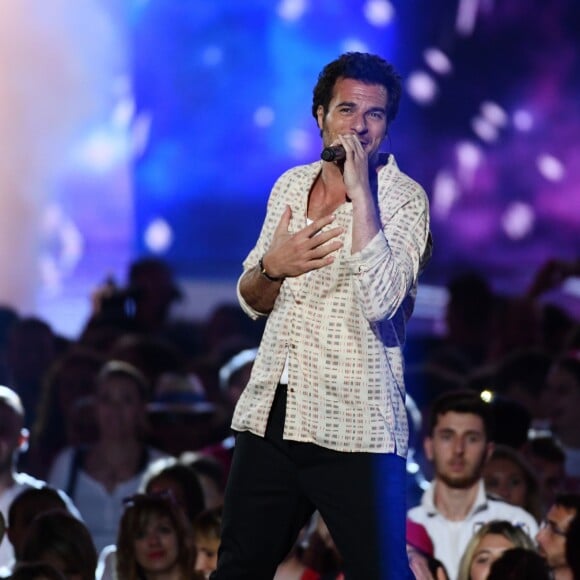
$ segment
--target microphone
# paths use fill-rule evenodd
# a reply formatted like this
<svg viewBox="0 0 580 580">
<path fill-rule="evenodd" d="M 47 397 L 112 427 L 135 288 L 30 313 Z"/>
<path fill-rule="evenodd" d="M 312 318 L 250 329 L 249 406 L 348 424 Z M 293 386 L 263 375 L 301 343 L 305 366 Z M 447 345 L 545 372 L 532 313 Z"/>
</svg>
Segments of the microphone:
<svg viewBox="0 0 580 580">
<path fill-rule="evenodd" d="M 335 161 L 343 161 L 346 157 L 346 151 L 342 145 L 332 146 L 326 147 L 322 150 L 321 155 L 321 159 L 328 162 Z"/>
</svg>

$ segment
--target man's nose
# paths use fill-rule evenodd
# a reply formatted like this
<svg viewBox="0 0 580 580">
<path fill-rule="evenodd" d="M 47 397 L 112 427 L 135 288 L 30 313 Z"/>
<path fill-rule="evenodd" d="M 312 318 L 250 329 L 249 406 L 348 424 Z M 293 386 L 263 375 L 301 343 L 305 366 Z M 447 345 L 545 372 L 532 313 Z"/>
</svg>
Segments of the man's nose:
<svg viewBox="0 0 580 580">
<path fill-rule="evenodd" d="M 354 116 L 351 126 L 352 130 L 359 134 L 365 132 L 367 129 L 367 125 L 365 116 L 362 112 Z"/>
<path fill-rule="evenodd" d="M 464 442 L 461 438 L 457 438 L 454 443 L 454 452 L 457 454 L 463 454 L 464 450 Z"/>
</svg>

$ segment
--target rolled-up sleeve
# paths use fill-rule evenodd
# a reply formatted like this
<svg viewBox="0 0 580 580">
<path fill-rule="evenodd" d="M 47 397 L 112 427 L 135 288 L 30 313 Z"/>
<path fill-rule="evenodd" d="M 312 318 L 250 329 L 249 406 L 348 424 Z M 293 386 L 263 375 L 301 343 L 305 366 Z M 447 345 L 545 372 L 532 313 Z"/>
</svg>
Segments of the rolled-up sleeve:
<svg viewBox="0 0 580 580">
<path fill-rule="evenodd" d="M 381 207 L 381 220 L 384 228 L 360 251 L 348 257 L 350 271 L 354 278 L 355 291 L 365 317 L 372 322 L 393 317 L 412 288 L 416 285 L 419 273 L 429 252 L 429 214 L 427 197 L 419 186 L 413 182 L 414 196 L 391 213 Z"/>
</svg>

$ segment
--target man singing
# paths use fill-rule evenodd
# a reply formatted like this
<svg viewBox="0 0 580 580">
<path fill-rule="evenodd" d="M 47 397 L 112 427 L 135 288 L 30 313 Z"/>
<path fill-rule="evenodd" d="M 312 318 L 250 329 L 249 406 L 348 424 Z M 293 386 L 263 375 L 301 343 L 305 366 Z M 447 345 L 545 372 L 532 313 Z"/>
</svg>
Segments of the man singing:
<svg viewBox="0 0 580 580">
<path fill-rule="evenodd" d="M 324 67 L 314 88 L 312 111 L 321 133 L 324 147 L 339 155 L 332 159 L 290 169 L 278 179 L 269 198 L 267 214 L 258 241 L 245 260 L 237 291 L 242 308 L 253 318 L 269 316 L 250 379 L 236 407 L 232 427 L 238 434 L 226 495 L 219 563 L 213 579 L 271 580 L 280 561 L 287 555 L 300 530 L 316 508 L 323 517 L 344 561 L 347 580 L 412 579 L 405 550 L 405 459 L 408 441 L 402 352 L 406 323 L 413 309 L 418 276 L 431 254 L 428 201 L 422 188 L 399 170 L 393 156 L 378 152 L 398 109 L 401 92 L 400 77 L 389 63 L 374 54 L 346 53 Z"/>
</svg>

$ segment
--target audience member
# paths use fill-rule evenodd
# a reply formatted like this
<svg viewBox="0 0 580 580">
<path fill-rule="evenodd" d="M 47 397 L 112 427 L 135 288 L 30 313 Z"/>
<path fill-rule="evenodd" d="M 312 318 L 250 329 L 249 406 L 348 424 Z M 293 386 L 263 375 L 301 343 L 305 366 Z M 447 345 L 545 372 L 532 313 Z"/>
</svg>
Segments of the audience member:
<svg viewBox="0 0 580 580">
<path fill-rule="evenodd" d="M 203 385 L 195 375 L 189 375 L 173 373 L 164 373 L 158 379 L 154 387 L 154 395 L 147 408 L 149 420 L 151 427 L 151 442 L 158 448 L 171 455 L 177 456 L 185 451 L 202 449 L 216 440 L 216 435 L 228 414 L 224 405 L 218 405 L 206 399 Z"/>
<path fill-rule="evenodd" d="M 503 396 L 494 395 L 490 401 L 490 405 L 493 417 L 494 431 L 494 443 L 508 446 L 521 451 L 525 449 L 528 439 L 528 435 L 531 425 L 531 416 L 525 407 L 519 403 Z"/>
<path fill-rule="evenodd" d="M 14 391 L 4 386 L 0 386 L 0 511 L 5 519 L 8 519 L 8 511 L 13 501 L 28 488 L 38 488 L 43 487 L 45 483 L 25 473 L 17 471 L 16 467 L 19 454 L 27 445 L 28 435 L 27 431 L 24 427 L 24 420 L 25 412 L 19 397 Z M 14 553 L 12 545 L 7 537 L 0 541 L 0 570 L 10 570 L 14 562 Z M 70 510 L 75 509 L 68 499 Z"/>
<path fill-rule="evenodd" d="M 426 456 L 433 464 L 435 477 L 430 486 L 423 495 L 420 505 L 409 510 L 409 518 L 423 525 L 427 530 L 434 543 L 436 557 L 442 561 L 451 579 L 457 576 L 460 559 L 473 532 L 474 525 L 498 519 L 525 524 L 532 535 L 536 533 L 537 525 L 533 517 L 523 509 L 487 496 L 483 480 L 483 467 L 492 450 L 493 431 L 491 407 L 472 391 L 453 391 L 438 398 L 432 405 L 428 432 L 424 444 Z"/>
<path fill-rule="evenodd" d="M 223 458 L 212 455 L 208 455 L 202 452 L 186 452 L 180 456 L 180 461 L 189 466 L 196 472 L 202 487 L 204 495 L 206 508 L 213 508 L 223 505 L 223 501 L 227 476 L 226 470 L 229 465 L 230 457 Z"/>
<path fill-rule="evenodd" d="M 553 364 L 548 375 L 545 402 L 549 412 L 552 430 L 562 444 L 566 457 L 565 469 L 567 480 L 566 485 L 567 489 L 580 492 L 580 423 L 577 412 L 580 408 L 580 354 L 573 352 L 562 356 Z"/>
<path fill-rule="evenodd" d="M 195 570 L 203 575 L 204 578 L 209 579 L 211 572 L 217 568 L 217 561 L 218 551 L 221 540 L 221 526 L 222 506 L 206 510 L 197 515 L 193 523 L 193 539 L 196 552 Z"/>
<path fill-rule="evenodd" d="M 540 500 L 538 480 L 532 468 L 517 450 L 505 445 L 496 445 L 484 467 L 483 476 L 487 493 L 495 495 L 509 503 L 523 508 L 535 517 L 538 522 L 542 519 L 543 513 Z"/>
<path fill-rule="evenodd" d="M 241 394 L 248 382 L 253 365 L 258 350 L 257 347 L 240 351 L 227 361 L 219 370 L 219 380 L 220 388 L 229 409 L 232 414 L 236 404 Z"/>
<path fill-rule="evenodd" d="M 180 351 L 171 343 L 162 337 L 151 334 L 135 333 L 128 333 L 120 336 L 112 345 L 107 355 L 112 359 L 127 362 L 139 370 L 145 377 L 152 388 L 163 374 L 170 373 L 181 375 L 186 375 L 186 363 Z"/>
<path fill-rule="evenodd" d="M 580 512 L 580 494 L 559 494 L 547 513 L 536 536 L 539 552 L 545 559 L 551 571 L 553 580 L 571 580 L 572 576 L 566 557 L 566 535 L 571 522 Z"/>
<path fill-rule="evenodd" d="M 143 476 L 139 491 L 144 494 L 153 497 L 169 498 L 183 514 L 191 526 L 195 519 L 205 508 L 203 492 L 197 474 L 188 466 L 171 457 L 154 460 L 145 472 Z M 116 547 L 113 543 L 100 551 L 97 569 L 97 580 L 116 580 L 117 560 Z"/>
<path fill-rule="evenodd" d="M 90 443 L 96 436 L 96 429 L 93 406 L 91 417 L 84 416 L 80 432 L 77 419 L 80 406 L 85 401 L 93 402 L 96 378 L 106 359 L 102 355 L 84 346 L 74 345 L 57 358 L 44 377 L 44 382 L 37 420 L 31 434 L 31 447 L 25 458 L 25 467 L 38 477 L 45 478 L 54 459 L 65 447 Z"/>
<path fill-rule="evenodd" d="M 532 549 L 526 548 L 513 548 L 505 551 L 492 565 L 487 580 L 552 580 L 549 570 L 541 556 Z"/>
<path fill-rule="evenodd" d="M 432 541 L 426 530 L 422 525 L 407 519 L 406 526 L 406 536 L 407 552 L 410 566 L 417 580 L 449 580 L 448 575 L 442 562 L 441 562 L 434 557 L 434 549 Z"/>
<path fill-rule="evenodd" d="M 274 576 L 274 580 L 344 580 L 343 567 L 343 561 L 330 534 L 329 530 L 319 512 L 315 511 L 308 524 L 304 527 L 288 557 L 279 565 Z"/>
<path fill-rule="evenodd" d="M 65 511 L 79 519 L 80 515 L 71 503 L 69 498 L 62 491 L 47 486 L 39 488 L 32 487 L 24 490 L 12 501 L 8 513 L 8 525 L 7 534 L 14 551 L 16 561 L 22 560 L 25 540 L 30 527 L 35 518 L 40 514 L 55 510 Z"/>
<path fill-rule="evenodd" d="M 95 290 L 92 297 L 93 312 L 85 330 L 108 327 L 117 327 L 126 331 L 150 334 L 158 334 L 162 332 L 169 320 L 171 306 L 177 300 L 181 298 L 182 294 L 174 280 L 169 264 L 161 259 L 152 257 L 143 257 L 132 262 L 127 273 L 127 285 L 120 288 L 112 278 L 107 279 L 103 285 Z"/>
<path fill-rule="evenodd" d="M 35 422 L 37 410 L 37 405 L 42 393 L 43 380 L 46 372 L 56 357 L 58 352 L 56 336 L 49 325 L 38 317 L 21 318 L 13 323 L 7 337 L 6 352 L 6 363 L 9 376 L 8 383 L 18 393 L 27 412 L 26 426 L 30 428 Z"/>
<path fill-rule="evenodd" d="M 199 477 L 193 468 L 172 457 L 158 459 L 151 464 L 143 476 L 140 488 L 142 492 L 153 495 L 158 494 L 169 493 L 177 504 L 183 511 L 191 524 L 205 508 L 205 499 Z"/>
<path fill-rule="evenodd" d="M 110 360 L 102 369 L 97 378 L 95 407 L 98 437 L 95 443 L 87 447 L 65 448 L 57 458 L 50 472 L 49 481 L 54 486 L 65 490 L 78 507 L 99 551 L 109 544 L 114 543 L 122 506 L 122 499 L 136 492 L 144 472 L 151 461 L 164 455 L 146 444 L 146 405 L 149 394 L 148 382 L 139 371 L 127 363 Z"/>
<path fill-rule="evenodd" d="M 521 527 L 504 520 L 493 520 L 479 527 L 471 538 L 464 551 L 460 562 L 457 580 L 485 580 L 488 576 L 491 565 L 507 550 L 517 547 L 531 550 L 535 548 L 532 539 L 526 531 Z"/>
<path fill-rule="evenodd" d="M 541 343 L 541 306 L 532 298 L 525 296 L 496 296 L 493 330 L 489 344 L 488 361 L 496 363 L 515 351 L 524 349 L 539 348 Z"/>
<path fill-rule="evenodd" d="M 495 374 L 495 390 L 498 394 L 523 406 L 528 412 L 532 421 L 532 427 L 545 426 L 547 419 L 545 405 L 543 401 L 543 394 L 545 387 L 547 375 L 553 360 L 552 356 L 543 350 L 535 348 L 521 349 L 509 354 L 498 362 Z"/>
<path fill-rule="evenodd" d="M 97 561 L 97 554 L 91 537 L 85 525 L 78 519 L 64 511 L 57 510 L 41 514 L 35 518 L 31 524 L 27 533 L 22 551 L 22 562 L 46 562 L 58 570 L 69 580 L 94 580 Z"/>
<path fill-rule="evenodd" d="M 565 476 L 565 454 L 559 442 L 550 434 L 534 434 L 529 440 L 526 452 L 526 457 L 529 463 L 532 467 L 539 482 L 541 509 L 542 514 L 546 513 L 555 500 L 556 494 L 564 490 Z"/>
<path fill-rule="evenodd" d="M 446 345 L 456 350 L 467 362 L 470 368 L 478 367 L 487 361 L 492 334 L 492 325 L 494 317 L 495 299 L 493 291 L 483 276 L 474 272 L 469 272 L 458 275 L 449 282 L 447 286 L 449 297 L 445 312 L 445 318 L 446 328 L 444 337 Z"/>
<path fill-rule="evenodd" d="M 152 580 L 161 577 L 171 580 L 191 580 L 194 563 L 194 554 L 191 543 L 191 530 L 185 516 L 169 497 L 154 496 L 139 494 L 128 499 L 120 524 L 117 541 L 117 575 L 120 580 Z"/>
</svg>

